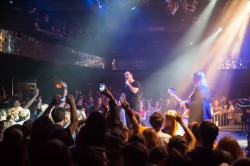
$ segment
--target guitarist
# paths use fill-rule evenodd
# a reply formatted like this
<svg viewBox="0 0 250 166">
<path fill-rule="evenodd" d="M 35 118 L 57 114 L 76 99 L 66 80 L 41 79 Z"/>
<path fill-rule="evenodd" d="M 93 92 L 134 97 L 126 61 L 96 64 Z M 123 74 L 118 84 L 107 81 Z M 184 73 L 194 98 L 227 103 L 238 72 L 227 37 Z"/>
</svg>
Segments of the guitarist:
<svg viewBox="0 0 250 166">
<path fill-rule="evenodd" d="M 194 92 L 191 96 L 191 101 L 189 102 L 185 102 L 181 100 L 180 101 L 180 105 L 184 107 L 185 108 L 190 108 L 188 123 L 189 124 L 192 122 L 199 122 L 199 123 L 205 120 L 211 120 L 212 118 L 210 108 L 210 91 L 207 85 L 207 80 L 206 82 L 205 74 L 202 72 L 196 72 L 195 74 L 194 72 L 194 76 L 193 80 L 196 87 Z"/>
</svg>

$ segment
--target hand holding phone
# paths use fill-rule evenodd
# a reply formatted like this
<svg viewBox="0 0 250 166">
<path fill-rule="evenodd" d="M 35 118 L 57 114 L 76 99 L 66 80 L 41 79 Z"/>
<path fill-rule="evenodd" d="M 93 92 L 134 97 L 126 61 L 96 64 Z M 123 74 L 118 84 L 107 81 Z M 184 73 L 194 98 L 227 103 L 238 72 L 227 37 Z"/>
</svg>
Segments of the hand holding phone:
<svg viewBox="0 0 250 166">
<path fill-rule="evenodd" d="M 101 92 L 105 90 L 106 86 L 104 82 L 100 82 L 99 85 L 99 91 Z"/>
<path fill-rule="evenodd" d="M 59 99 L 59 103 L 65 102 L 66 101 L 66 97 L 64 96 Z"/>
</svg>

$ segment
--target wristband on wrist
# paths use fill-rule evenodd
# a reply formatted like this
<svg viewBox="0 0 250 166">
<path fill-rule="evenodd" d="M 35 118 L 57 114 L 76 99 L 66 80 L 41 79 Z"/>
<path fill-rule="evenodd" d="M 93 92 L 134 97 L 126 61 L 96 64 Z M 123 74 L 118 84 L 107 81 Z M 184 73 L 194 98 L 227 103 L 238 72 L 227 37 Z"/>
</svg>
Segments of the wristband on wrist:
<svg viewBox="0 0 250 166">
<path fill-rule="evenodd" d="M 126 112 L 129 118 L 132 118 L 134 115 L 133 110 L 131 109 L 127 110 Z"/>
</svg>

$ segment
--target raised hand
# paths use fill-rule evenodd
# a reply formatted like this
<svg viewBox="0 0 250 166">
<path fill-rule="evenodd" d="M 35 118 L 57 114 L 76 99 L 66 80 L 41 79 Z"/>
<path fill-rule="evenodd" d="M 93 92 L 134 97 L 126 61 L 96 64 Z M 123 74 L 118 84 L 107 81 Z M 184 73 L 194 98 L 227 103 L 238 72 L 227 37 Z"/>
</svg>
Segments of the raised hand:
<svg viewBox="0 0 250 166">
<path fill-rule="evenodd" d="M 67 84 L 64 82 L 62 81 L 60 82 L 63 88 L 67 88 Z"/>
<path fill-rule="evenodd" d="M 129 85 L 130 84 L 128 80 L 126 78 L 125 83 L 127 85 Z"/>
<path fill-rule="evenodd" d="M 109 98 L 113 98 L 113 96 L 106 86 L 105 85 L 105 89 L 99 93 L 103 94 Z"/>
<path fill-rule="evenodd" d="M 181 114 L 178 112 L 177 111 L 175 116 L 176 117 L 174 117 L 177 122 L 181 124 L 183 123 L 183 120 Z"/>
<path fill-rule="evenodd" d="M 39 89 L 37 87 L 35 90 L 35 96 L 38 96 L 39 94 Z"/>
<path fill-rule="evenodd" d="M 71 105 L 72 104 L 76 103 L 75 102 L 75 100 L 73 96 L 74 95 L 69 94 L 66 96 L 66 102 Z"/>
<path fill-rule="evenodd" d="M 121 103 L 121 107 L 125 110 L 131 110 L 129 103 L 126 101 L 122 101 Z"/>
</svg>

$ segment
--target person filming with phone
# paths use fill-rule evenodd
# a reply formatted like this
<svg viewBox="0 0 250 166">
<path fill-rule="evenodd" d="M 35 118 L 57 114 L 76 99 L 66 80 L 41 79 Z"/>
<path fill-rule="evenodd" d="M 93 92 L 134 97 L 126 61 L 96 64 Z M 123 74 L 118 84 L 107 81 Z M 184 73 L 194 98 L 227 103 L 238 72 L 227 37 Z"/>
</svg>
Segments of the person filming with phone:
<svg viewBox="0 0 250 166">
<path fill-rule="evenodd" d="M 140 96 L 141 86 L 139 81 L 135 81 L 131 72 L 129 71 L 125 71 L 124 75 L 125 81 L 124 87 L 123 88 L 121 96 L 126 96 L 126 100 L 130 105 L 131 109 L 132 109 L 137 112 L 140 113 Z"/>
</svg>

